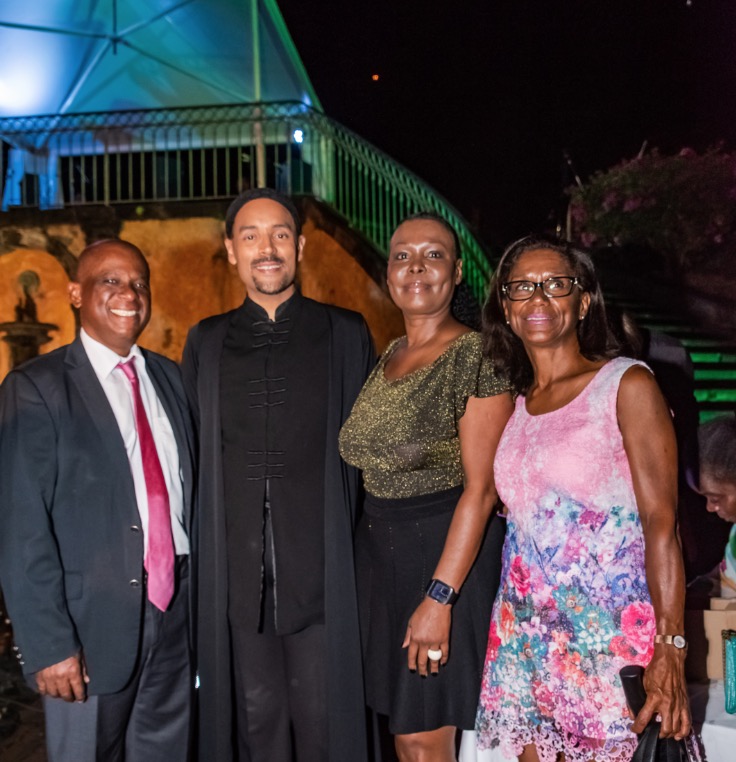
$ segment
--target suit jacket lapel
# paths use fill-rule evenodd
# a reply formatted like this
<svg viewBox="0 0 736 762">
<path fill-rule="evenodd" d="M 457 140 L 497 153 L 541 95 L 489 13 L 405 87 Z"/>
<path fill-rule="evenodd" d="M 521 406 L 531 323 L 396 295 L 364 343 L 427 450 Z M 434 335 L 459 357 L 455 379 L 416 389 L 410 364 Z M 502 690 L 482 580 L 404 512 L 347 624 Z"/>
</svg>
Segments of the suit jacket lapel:
<svg viewBox="0 0 736 762">
<path fill-rule="evenodd" d="M 68 348 L 65 364 L 69 378 L 78 391 L 81 399 L 87 409 L 92 423 L 98 434 L 108 457 L 108 461 L 129 486 L 130 496 L 136 506 L 134 486 L 124 442 L 112 409 L 87 356 L 80 339 L 78 337 Z"/>
</svg>

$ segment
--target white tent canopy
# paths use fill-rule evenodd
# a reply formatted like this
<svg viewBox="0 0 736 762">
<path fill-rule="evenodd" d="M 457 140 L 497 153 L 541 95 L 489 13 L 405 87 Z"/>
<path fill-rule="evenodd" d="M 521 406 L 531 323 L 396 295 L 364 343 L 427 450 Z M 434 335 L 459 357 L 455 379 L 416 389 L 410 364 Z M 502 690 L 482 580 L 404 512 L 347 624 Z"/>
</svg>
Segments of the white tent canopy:
<svg viewBox="0 0 736 762">
<path fill-rule="evenodd" d="M 2 0 L 0 12 L 0 117 L 151 109 L 264 101 L 299 101 L 320 109 L 320 104 L 274 0 Z"/>
<path fill-rule="evenodd" d="M 185 146 L 257 142 L 264 144 L 260 126 L 252 139 L 242 134 L 254 127 L 240 124 L 214 135 L 196 121 L 183 130 L 178 122 L 172 129 L 143 130 L 139 125 L 148 121 L 145 110 L 187 109 L 193 107 L 222 107 L 229 104 L 295 102 L 321 110 L 321 106 L 274 0 L 1 0 L 0 7 L 0 174 L 3 178 L 2 211 L 22 203 L 25 178 L 38 177 L 38 203 L 42 209 L 62 205 L 59 157 L 135 150 L 142 151 Z"/>
</svg>

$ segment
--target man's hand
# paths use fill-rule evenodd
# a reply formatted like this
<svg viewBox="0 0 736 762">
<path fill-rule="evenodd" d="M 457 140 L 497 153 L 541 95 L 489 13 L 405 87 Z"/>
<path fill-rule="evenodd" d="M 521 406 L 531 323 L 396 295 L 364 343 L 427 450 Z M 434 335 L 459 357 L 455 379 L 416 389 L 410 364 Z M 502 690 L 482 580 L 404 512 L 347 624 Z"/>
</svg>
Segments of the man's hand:
<svg viewBox="0 0 736 762">
<path fill-rule="evenodd" d="M 38 690 L 43 695 L 55 698 L 60 698 L 69 702 L 75 701 L 82 702 L 86 700 L 86 685 L 89 680 L 83 660 L 79 653 L 58 663 L 42 669 L 35 673 L 35 677 Z"/>
</svg>

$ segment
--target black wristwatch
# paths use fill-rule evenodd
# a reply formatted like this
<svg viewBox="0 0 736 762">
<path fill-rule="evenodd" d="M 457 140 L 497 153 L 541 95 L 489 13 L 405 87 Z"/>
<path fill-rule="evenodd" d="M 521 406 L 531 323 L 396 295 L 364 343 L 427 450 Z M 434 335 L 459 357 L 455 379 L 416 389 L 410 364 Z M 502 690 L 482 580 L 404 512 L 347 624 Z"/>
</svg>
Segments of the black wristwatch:
<svg viewBox="0 0 736 762">
<path fill-rule="evenodd" d="M 439 603 L 446 605 L 454 604 L 460 595 L 451 586 L 437 579 L 431 579 L 426 589 L 426 595 Z"/>
</svg>

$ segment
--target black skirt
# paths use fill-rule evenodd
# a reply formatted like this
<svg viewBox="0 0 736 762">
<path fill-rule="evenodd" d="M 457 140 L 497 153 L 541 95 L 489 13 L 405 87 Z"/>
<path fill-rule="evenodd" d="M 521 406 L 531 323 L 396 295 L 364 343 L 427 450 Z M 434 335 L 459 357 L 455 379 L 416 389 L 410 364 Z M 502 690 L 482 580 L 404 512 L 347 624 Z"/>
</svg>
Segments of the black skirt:
<svg viewBox="0 0 736 762">
<path fill-rule="evenodd" d="M 423 678 L 407 668 L 407 652 L 402 646 L 409 618 L 424 597 L 426 588 L 441 555 L 455 507 L 463 489 L 459 487 L 445 491 L 406 499 L 379 499 L 367 494 L 363 515 L 357 531 L 356 553 L 367 702 L 372 709 L 389 717 L 389 730 L 396 735 L 433 730 L 445 726 L 474 729 L 492 608 L 499 582 L 506 521 L 496 516 L 491 520 L 478 556 L 453 607 L 449 659 L 437 677 Z"/>
</svg>

